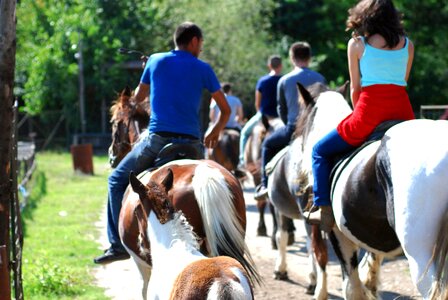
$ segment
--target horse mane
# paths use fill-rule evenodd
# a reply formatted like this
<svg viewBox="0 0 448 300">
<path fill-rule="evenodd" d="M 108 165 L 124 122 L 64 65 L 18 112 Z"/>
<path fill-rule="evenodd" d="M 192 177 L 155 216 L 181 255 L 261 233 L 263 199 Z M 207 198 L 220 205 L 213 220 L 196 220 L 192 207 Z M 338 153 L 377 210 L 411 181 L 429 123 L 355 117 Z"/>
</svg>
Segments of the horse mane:
<svg viewBox="0 0 448 300">
<path fill-rule="evenodd" d="M 110 109 L 111 118 L 111 122 L 120 121 L 126 121 L 129 114 L 129 109 L 130 109 L 129 105 L 125 105 L 125 104 L 130 102 L 129 101 L 130 96 L 123 95 L 123 93 L 119 93 L 117 97 L 112 103 L 112 105 Z M 123 102 L 123 98 L 125 99 Z"/>
<path fill-rule="evenodd" d="M 199 250 L 199 246 L 198 237 L 182 212 L 183 211 L 175 211 L 174 207 L 170 201 L 167 194 L 160 185 L 152 181 L 150 181 L 147 185 L 150 191 L 149 196 L 153 206 L 153 210 L 156 215 L 158 220 L 163 224 L 170 227 L 170 230 L 174 239 L 173 240 L 172 245 L 180 243 L 185 245 L 188 249 Z"/>
<path fill-rule="evenodd" d="M 132 99 L 134 92 L 129 96 L 123 94 L 123 93 L 119 94 L 117 98 L 113 101 L 110 110 L 111 118 L 111 122 L 120 121 L 126 121 L 132 117 L 140 117 L 144 119 L 149 119 L 149 101 L 136 102 Z"/>
<path fill-rule="evenodd" d="M 300 107 L 300 113 L 296 121 L 296 128 L 294 134 L 295 137 L 301 136 L 305 137 L 308 133 L 310 129 L 310 124 L 312 124 L 311 120 L 313 119 L 316 113 L 316 101 L 320 94 L 330 90 L 328 86 L 319 82 L 313 84 L 307 88 L 313 100 L 310 104 L 306 104 L 302 97 L 299 92 L 299 99 L 298 99 Z"/>
<path fill-rule="evenodd" d="M 192 226 L 187 220 L 184 214 L 180 211 L 174 213 L 173 218 L 170 224 L 172 227 L 172 232 L 174 239 L 172 243 L 173 246 L 179 243 L 183 244 L 186 247 L 191 250 L 199 250 L 200 248 L 199 241 L 198 243 L 199 238 L 193 230 Z"/>
</svg>

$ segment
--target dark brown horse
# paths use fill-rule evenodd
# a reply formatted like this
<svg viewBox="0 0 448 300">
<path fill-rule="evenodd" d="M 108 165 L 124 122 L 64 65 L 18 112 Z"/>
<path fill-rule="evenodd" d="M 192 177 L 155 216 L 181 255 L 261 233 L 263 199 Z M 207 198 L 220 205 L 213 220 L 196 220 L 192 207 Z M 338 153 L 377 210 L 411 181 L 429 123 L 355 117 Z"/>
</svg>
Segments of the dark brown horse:
<svg viewBox="0 0 448 300">
<path fill-rule="evenodd" d="M 241 263 L 253 280 L 258 281 L 259 277 L 244 241 L 246 222 L 245 203 L 241 186 L 237 179 L 222 166 L 213 161 L 207 160 L 178 160 L 166 164 L 154 171 L 147 173 L 139 179 L 146 185 L 150 180 L 165 187 L 169 198 L 176 210 L 181 210 L 199 238 L 202 253 L 211 256 L 226 255 L 234 258 Z M 143 278 L 143 294 L 145 298 L 152 267 L 149 241 L 147 237 L 147 225 L 146 220 L 137 220 L 136 213 L 142 200 L 145 214 L 149 215 L 150 207 L 135 193 L 128 189 L 124 197 L 122 209 L 120 214 L 119 231 L 123 243 L 135 261 Z"/>
<path fill-rule="evenodd" d="M 109 149 L 109 162 L 114 169 L 118 164 L 132 148 L 133 144 L 139 139 L 141 133 L 147 128 L 149 121 L 149 104 L 146 100 L 140 103 L 135 103 L 132 99 L 132 93 L 130 88 L 126 87 L 115 101 L 110 110 L 112 117 L 111 116 L 112 130 L 112 143 Z"/>
<path fill-rule="evenodd" d="M 239 146 L 240 134 L 237 130 L 225 128 L 221 133 L 216 147 L 211 149 L 207 149 L 208 158 L 215 161 L 225 167 L 226 169 L 234 174 L 237 169 L 238 164 L 239 160 Z"/>
</svg>

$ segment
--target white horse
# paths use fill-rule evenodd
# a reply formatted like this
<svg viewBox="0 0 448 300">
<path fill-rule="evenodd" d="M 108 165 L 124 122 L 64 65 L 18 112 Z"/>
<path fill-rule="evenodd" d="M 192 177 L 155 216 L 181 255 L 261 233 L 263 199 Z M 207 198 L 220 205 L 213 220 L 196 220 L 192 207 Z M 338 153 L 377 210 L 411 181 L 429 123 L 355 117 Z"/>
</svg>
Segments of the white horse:
<svg viewBox="0 0 448 300">
<path fill-rule="evenodd" d="M 253 292 L 249 278 L 243 266 L 236 260 L 227 256 L 208 258 L 199 251 L 198 239 L 191 226 L 181 211 L 176 212 L 174 206 L 170 201 L 164 186 L 151 181 L 146 185 L 140 182 L 135 175 L 131 173 L 130 182 L 133 189 L 151 210 L 147 216 L 142 202 L 136 212 L 138 220 L 147 219 L 147 236 L 151 245 L 151 256 L 153 260 L 152 274 L 149 283 L 149 299 L 233 299 L 240 300 L 253 299 Z M 174 176 L 170 172 L 167 176 Z"/>
<path fill-rule="evenodd" d="M 332 183 L 332 203 L 336 225 L 329 237 L 341 263 L 344 276 L 344 298 L 349 299 L 365 299 L 377 291 L 379 267 L 384 258 L 404 253 L 408 259 L 413 282 L 425 299 L 448 299 L 448 263 L 447 259 L 448 247 L 448 160 L 448 121 L 414 120 L 400 123 L 387 130 L 381 141 L 376 141 L 363 148 L 353 157 L 347 158 L 337 167 Z M 337 125 L 350 111 L 348 104 L 341 94 L 329 91 L 322 93 L 315 102 L 306 89 L 299 85 L 301 100 L 307 108 L 303 114 L 302 131 L 303 145 L 296 154 L 302 157 L 301 168 L 303 185 L 313 185 L 313 178 L 311 168 L 311 151 L 315 143 Z M 357 252 L 360 246 L 372 254 L 365 257 L 369 268 L 363 275 L 363 281 L 359 278 Z"/>
</svg>

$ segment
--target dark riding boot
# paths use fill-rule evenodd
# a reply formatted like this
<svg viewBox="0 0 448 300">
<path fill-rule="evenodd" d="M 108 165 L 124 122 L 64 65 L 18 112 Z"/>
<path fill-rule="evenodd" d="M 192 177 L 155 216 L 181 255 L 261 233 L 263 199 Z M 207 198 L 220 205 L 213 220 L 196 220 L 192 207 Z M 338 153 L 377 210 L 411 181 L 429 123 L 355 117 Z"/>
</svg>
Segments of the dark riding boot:
<svg viewBox="0 0 448 300">
<path fill-rule="evenodd" d="M 332 206 L 330 205 L 326 205 L 324 206 L 319 206 L 319 209 L 315 210 L 311 209 L 306 219 L 307 223 L 313 225 L 320 225 L 321 230 L 325 231 L 326 232 L 331 232 L 332 229 L 335 224 L 335 221 L 333 213 Z"/>
<path fill-rule="evenodd" d="M 111 247 L 109 249 L 105 250 L 103 254 L 95 258 L 94 259 L 94 263 L 99 264 L 107 264 L 116 261 L 129 259 L 130 255 L 124 250 L 116 250 Z"/>
</svg>

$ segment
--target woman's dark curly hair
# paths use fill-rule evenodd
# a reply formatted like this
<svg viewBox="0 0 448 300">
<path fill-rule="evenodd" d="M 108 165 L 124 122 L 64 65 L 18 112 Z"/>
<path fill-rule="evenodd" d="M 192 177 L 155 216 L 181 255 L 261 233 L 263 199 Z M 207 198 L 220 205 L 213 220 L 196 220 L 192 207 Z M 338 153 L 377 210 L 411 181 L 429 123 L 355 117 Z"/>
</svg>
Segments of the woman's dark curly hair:
<svg viewBox="0 0 448 300">
<path fill-rule="evenodd" d="M 369 37 L 375 34 L 381 35 L 386 41 L 387 47 L 394 48 L 400 41 L 401 36 L 405 35 L 402 23 L 402 15 L 397 10 L 391 0 L 361 0 L 358 4 L 348 10 L 349 15 L 346 24 L 347 26 L 346 31 L 353 30 L 352 37 L 365 36 L 368 42 Z"/>
</svg>

